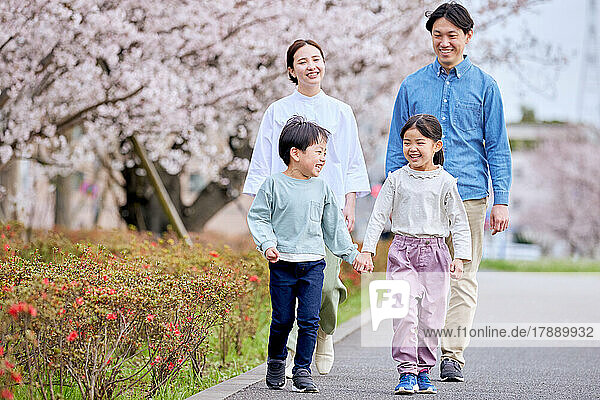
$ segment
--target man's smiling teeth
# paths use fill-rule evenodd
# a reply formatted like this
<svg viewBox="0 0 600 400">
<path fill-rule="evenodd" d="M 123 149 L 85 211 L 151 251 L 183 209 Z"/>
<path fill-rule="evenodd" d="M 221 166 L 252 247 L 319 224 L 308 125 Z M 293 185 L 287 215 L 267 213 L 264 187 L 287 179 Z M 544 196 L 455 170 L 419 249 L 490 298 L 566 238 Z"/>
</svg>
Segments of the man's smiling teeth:
<svg viewBox="0 0 600 400">
<path fill-rule="evenodd" d="M 452 49 L 440 49 L 440 52 L 443 54 L 448 54 L 452 52 Z"/>
</svg>

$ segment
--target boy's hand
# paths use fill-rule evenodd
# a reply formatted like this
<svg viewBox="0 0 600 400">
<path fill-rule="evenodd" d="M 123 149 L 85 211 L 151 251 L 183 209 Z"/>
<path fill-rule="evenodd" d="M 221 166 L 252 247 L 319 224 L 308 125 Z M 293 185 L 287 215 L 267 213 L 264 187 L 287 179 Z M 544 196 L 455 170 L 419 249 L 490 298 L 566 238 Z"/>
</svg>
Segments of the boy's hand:
<svg viewBox="0 0 600 400">
<path fill-rule="evenodd" d="M 353 264 L 353 267 L 358 273 L 371 272 L 373 271 L 373 264 L 371 254 L 367 252 L 363 252 L 358 255 L 357 256 Z"/>
<path fill-rule="evenodd" d="M 450 274 L 451 278 L 457 280 L 461 278 L 463 274 L 463 260 L 461 259 L 455 258 L 450 265 Z"/>
<path fill-rule="evenodd" d="M 269 262 L 274 263 L 278 261 L 279 259 L 279 254 L 278 250 L 274 247 L 271 247 L 265 251 L 265 256 Z"/>
</svg>

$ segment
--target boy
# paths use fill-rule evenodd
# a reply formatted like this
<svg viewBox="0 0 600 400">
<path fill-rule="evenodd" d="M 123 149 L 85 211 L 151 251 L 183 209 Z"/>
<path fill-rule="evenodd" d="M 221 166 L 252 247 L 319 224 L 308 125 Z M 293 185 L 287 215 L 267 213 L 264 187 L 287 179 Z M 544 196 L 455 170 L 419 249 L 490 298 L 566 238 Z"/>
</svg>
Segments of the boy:
<svg viewBox="0 0 600 400">
<path fill-rule="evenodd" d="M 299 330 L 292 380 L 292 390 L 302 392 L 319 392 L 311 377 L 310 365 L 317 337 L 325 261 L 325 245 L 336 255 L 351 264 L 368 263 L 358 251 L 349 234 L 332 190 L 318 177 L 325 163 L 326 147 L 329 131 L 296 115 L 287 121 L 279 139 L 279 154 L 287 167 L 286 171 L 271 176 L 264 181 L 254 200 L 248 214 L 248 224 L 255 243 L 270 263 L 270 290 L 272 306 L 272 319 L 269 338 L 266 383 L 270 389 L 282 389 L 285 385 L 285 362 L 287 355 L 286 346 L 288 335 L 293 325 L 297 301 L 297 322 Z"/>
</svg>

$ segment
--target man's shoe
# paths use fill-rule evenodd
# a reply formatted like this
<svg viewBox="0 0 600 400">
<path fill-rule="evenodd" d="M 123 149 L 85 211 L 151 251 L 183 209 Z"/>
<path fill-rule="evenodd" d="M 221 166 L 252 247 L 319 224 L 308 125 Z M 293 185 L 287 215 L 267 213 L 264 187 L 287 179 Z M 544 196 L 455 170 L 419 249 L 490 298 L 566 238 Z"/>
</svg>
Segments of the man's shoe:
<svg viewBox="0 0 600 400">
<path fill-rule="evenodd" d="M 449 358 L 445 358 L 441 361 L 440 370 L 440 376 L 442 381 L 447 382 L 464 382 L 463 374 L 459 363 L 455 360 Z"/>
<path fill-rule="evenodd" d="M 285 370 L 285 374 L 286 378 L 291 379 L 292 379 L 293 375 L 294 360 L 296 352 L 293 350 L 288 348 L 287 366 L 286 366 Z"/>
<path fill-rule="evenodd" d="M 318 393 L 319 391 L 313 381 L 312 377 L 310 373 L 307 369 L 303 368 L 298 368 L 292 379 L 293 382 L 292 387 L 292 391 L 298 392 L 313 393 Z"/>
<path fill-rule="evenodd" d="M 417 383 L 417 378 L 415 374 L 409 373 L 403 373 L 400 377 L 399 384 L 395 387 L 394 394 L 399 395 L 409 394 L 413 394 L 419 390 L 419 387 Z"/>
<path fill-rule="evenodd" d="M 427 369 L 423 369 L 418 373 L 417 377 L 418 389 L 418 393 L 433 394 L 437 394 L 437 389 L 432 383 Z"/>
<path fill-rule="evenodd" d="M 334 358 L 333 335 L 328 335 L 319 327 L 317 333 L 317 337 L 315 357 L 315 364 L 318 372 L 322 375 L 328 374 L 331 370 L 333 365 Z"/>
<path fill-rule="evenodd" d="M 269 359 L 267 362 L 267 366 L 266 383 L 269 389 L 274 389 L 281 390 L 285 385 L 285 360 L 281 360 Z"/>
</svg>

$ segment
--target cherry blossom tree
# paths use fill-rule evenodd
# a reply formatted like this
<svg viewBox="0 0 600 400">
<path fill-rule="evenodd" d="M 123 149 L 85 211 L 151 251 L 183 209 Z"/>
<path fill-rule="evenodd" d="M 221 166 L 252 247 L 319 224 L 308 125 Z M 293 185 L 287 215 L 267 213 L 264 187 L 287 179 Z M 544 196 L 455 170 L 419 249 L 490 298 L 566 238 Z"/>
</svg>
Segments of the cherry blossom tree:
<svg viewBox="0 0 600 400">
<path fill-rule="evenodd" d="M 537 241 L 564 241 L 568 246 L 570 254 L 588 257 L 599 256 L 600 230 L 600 182 L 596 172 L 600 170 L 600 131 L 590 127 L 565 124 L 560 131 L 549 137 L 539 137 L 540 143 L 528 156 L 528 169 L 524 183 L 527 187 L 527 196 L 524 196 L 522 223 Z"/>
<path fill-rule="evenodd" d="M 327 71 L 323 89 L 351 104 L 361 127 L 361 138 L 367 159 L 375 156 L 367 150 L 386 132 L 393 98 L 403 77 L 433 59 L 425 24 L 424 10 L 433 9 L 438 2 L 405 0 L 298 0 L 293 3 L 277 0 L 221 0 L 217 2 L 174 0 L 3 0 L 0 4 L 0 171 L 16 159 L 32 159 L 46 166 L 50 176 L 75 170 L 82 164 L 97 162 L 111 174 L 114 184 L 126 188 L 129 206 L 147 184 L 139 172 L 139 164 L 128 138 L 135 134 L 161 168 L 167 185 L 188 229 L 197 230 L 218 210 L 238 196 L 251 154 L 251 144 L 262 114 L 269 103 L 291 92 L 293 85 L 286 80 L 284 56 L 287 45 L 297 38 L 312 38 L 323 44 L 326 53 Z M 537 2 L 533 0 L 488 1 L 471 10 L 482 30 Z M 179 178 L 180 172 L 199 172 L 209 183 L 190 206 L 181 204 Z M 497 42 L 493 52 L 483 54 L 493 60 L 503 51 Z M 70 133 L 73 126 L 83 126 L 83 135 L 75 137 Z M 132 213 L 126 204 L 123 214 L 130 223 Z"/>
</svg>

